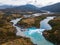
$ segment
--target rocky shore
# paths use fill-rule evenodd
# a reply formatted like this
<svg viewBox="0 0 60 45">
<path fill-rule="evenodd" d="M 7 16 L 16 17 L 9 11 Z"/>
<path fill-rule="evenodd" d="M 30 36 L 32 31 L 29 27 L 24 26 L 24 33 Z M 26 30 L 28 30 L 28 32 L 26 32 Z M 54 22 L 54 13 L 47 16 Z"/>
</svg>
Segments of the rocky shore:
<svg viewBox="0 0 60 45">
<path fill-rule="evenodd" d="M 56 45 L 60 45 L 60 16 L 57 16 L 57 17 L 49 22 L 49 23 L 52 27 L 52 30 L 47 30 L 49 31 L 45 30 L 43 33 L 43 37 L 44 35 L 45 39 L 55 44 Z"/>
</svg>

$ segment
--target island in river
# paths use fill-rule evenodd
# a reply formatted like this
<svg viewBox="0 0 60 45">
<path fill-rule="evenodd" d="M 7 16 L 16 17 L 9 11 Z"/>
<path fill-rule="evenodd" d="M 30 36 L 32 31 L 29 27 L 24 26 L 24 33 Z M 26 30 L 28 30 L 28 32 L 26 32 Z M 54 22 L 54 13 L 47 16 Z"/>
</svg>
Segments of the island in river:
<svg viewBox="0 0 60 45">
<path fill-rule="evenodd" d="M 40 28 L 40 21 L 44 19 L 45 18 L 47 17 L 45 16 L 39 16 L 35 17 L 23 18 L 16 24 L 21 26 L 20 27 L 26 28 L 33 27 Z"/>
</svg>

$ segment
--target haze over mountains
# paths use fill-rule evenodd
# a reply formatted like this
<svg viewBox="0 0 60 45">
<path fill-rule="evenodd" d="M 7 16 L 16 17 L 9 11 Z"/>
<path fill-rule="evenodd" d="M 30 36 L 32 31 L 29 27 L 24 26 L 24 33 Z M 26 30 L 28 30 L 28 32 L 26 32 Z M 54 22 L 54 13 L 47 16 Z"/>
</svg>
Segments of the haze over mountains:
<svg viewBox="0 0 60 45">
<path fill-rule="evenodd" d="M 16 6 L 8 5 L 2 5 L 1 4 L 0 9 L 12 8 Z"/>
<path fill-rule="evenodd" d="M 7 5 L 7 8 L 1 9 L 0 10 L 6 12 L 18 12 L 16 13 L 25 12 L 34 12 L 39 13 L 37 12 L 41 12 L 43 11 L 39 10 L 39 8 L 31 4 L 25 4 L 27 5 L 16 6 L 12 6 L 10 9 Z"/>
<path fill-rule="evenodd" d="M 46 6 L 41 8 L 35 6 L 31 4 L 29 4 L 18 6 L 13 6 L 9 5 L 11 6 L 7 5 L 0 6 L 0 9 L 3 9 L 7 11 L 11 11 L 22 12 L 30 12 L 28 11 L 33 12 L 43 12 L 40 10 L 44 10 L 52 12 L 60 12 L 60 3 L 54 3 L 56 4 Z"/>
</svg>

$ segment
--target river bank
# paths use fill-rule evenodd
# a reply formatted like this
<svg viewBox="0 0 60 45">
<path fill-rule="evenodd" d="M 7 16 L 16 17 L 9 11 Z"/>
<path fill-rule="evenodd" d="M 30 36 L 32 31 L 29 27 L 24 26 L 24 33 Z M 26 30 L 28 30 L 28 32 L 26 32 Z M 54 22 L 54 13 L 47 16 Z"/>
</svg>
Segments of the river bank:
<svg viewBox="0 0 60 45">
<path fill-rule="evenodd" d="M 45 16 L 39 16 L 35 17 L 31 17 L 27 18 L 22 18 L 22 20 L 17 23 L 17 25 L 24 28 L 28 28 L 33 27 L 40 28 L 40 21 L 44 19 L 45 18 L 47 17 Z"/>
<path fill-rule="evenodd" d="M 16 34 L 17 34 L 17 36 L 22 36 L 23 35 L 24 36 L 25 33 L 25 38 L 26 36 L 29 37 L 33 43 L 38 45 L 43 45 L 46 44 L 46 45 L 49 44 L 49 45 L 54 45 L 51 43 L 45 40 L 45 38 L 43 37 L 42 33 L 44 30 L 48 28 L 45 28 L 43 27 L 43 28 L 34 28 L 34 27 L 29 27 L 29 28 L 26 28 L 26 30 L 24 32 L 23 31 L 21 31 L 21 27 L 18 27 L 18 25 L 16 25 L 19 22 L 19 20 L 21 21 L 20 19 L 18 19 L 18 22 L 17 22 L 17 19 L 15 19 L 15 21 L 13 20 L 11 22 L 13 22 L 13 26 L 17 28 L 17 31 Z M 46 22 L 46 24 L 48 24 L 49 20 L 53 19 L 53 17 L 48 17 L 45 20 L 43 20 L 44 21 L 40 20 L 39 24 L 40 26 L 43 26 L 43 25 L 40 25 L 40 24 L 43 24 L 43 23 L 40 23 L 42 21 L 42 22 Z M 46 25 L 46 27 L 51 25 Z M 40 19 L 41 17 L 39 17 Z M 50 29 L 50 27 L 48 29 Z M 21 32 L 23 32 L 23 34 Z M 28 19 L 28 18 L 25 18 Z M 15 21 L 16 21 L 16 22 Z M 17 22 L 17 23 L 16 23 Z"/>
<path fill-rule="evenodd" d="M 53 19 L 54 20 L 49 21 L 49 23 L 52 27 L 52 30 L 47 31 L 47 30 L 43 32 L 44 37 L 49 41 L 55 44 L 56 45 L 60 45 L 60 16 L 58 16 Z"/>
<path fill-rule="evenodd" d="M 6 14 L 8 15 L 2 14 L 0 14 L 0 45 L 21 45 L 19 44 L 24 45 L 35 45 L 31 42 L 30 38 L 28 38 L 20 36 L 16 36 L 16 29 L 10 21 L 12 20 L 20 17 L 20 15 L 18 16 L 17 14 L 16 16 L 14 15 L 15 16 L 10 15 Z"/>
<path fill-rule="evenodd" d="M 54 44 L 49 42 L 49 41 L 45 40 L 45 38 L 43 37 L 42 33 L 44 30 L 49 30 L 52 29 L 52 27 L 50 27 L 50 25 L 48 23 L 50 20 L 52 20 L 54 17 L 47 17 L 44 19 L 40 21 L 40 28 L 34 28 L 34 27 L 30 27 L 30 28 L 29 27 L 27 31 L 25 31 L 25 33 L 27 36 L 30 37 L 32 41 L 34 44 L 37 44 L 37 45 L 48 45 L 49 44 L 49 45 L 54 45 Z M 43 25 L 43 23 L 45 24 Z M 44 26 L 45 25 L 45 26 Z M 49 27 L 49 28 L 48 28 Z"/>
<path fill-rule="evenodd" d="M 10 22 L 11 20 L 16 20 L 17 18 L 23 18 L 24 20 L 26 19 L 27 20 L 28 19 L 28 23 L 27 23 L 28 24 L 27 27 L 26 28 L 34 26 L 34 27 L 40 28 L 40 21 L 43 20 L 44 18 L 48 16 L 44 16 L 43 14 L 42 16 L 38 16 L 38 17 L 31 17 L 31 18 L 26 18 L 23 16 L 19 14 L 10 14 L 10 13 L 5 13 L 4 14 L 2 13 L 2 14 L 0 14 L 0 32 L 1 34 L 0 34 L 0 45 L 9 45 L 10 44 L 10 45 L 13 45 L 14 44 L 14 45 L 20 45 L 21 44 L 21 45 L 35 45 L 32 42 L 30 38 L 26 38 L 26 37 L 19 36 L 21 33 L 19 34 L 20 31 L 16 31 L 16 29 L 20 29 L 18 25 L 18 28 L 16 28 L 16 25 L 13 26 L 13 23 Z M 42 40 L 44 39 L 45 40 L 45 38 L 43 38 L 43 36 L 39 35 L 41 32 L 38 33 L 35 33 L 34 35 L 32 35 L 32 37 L 35 36 L 37 34 L 38 36 L 36 38 L 38 38 L 37 42 L 39 40 L 39 42 L 38 43 L 40 43 L 40 41 L 41 39 L 40 38 L 42 37 Z M 38 32 L 38 30 L 40 31 L 43 31 L 44 29 L 42 30 L 42 29 L 41 30 L 40 29 L 37 29 L 37 30 L 35 29 L 34 30 L 36 30 L 35 32 L 37 31 Z M 31 22 L 31 24 L 34 24 L 30 26 L 29 23 Z M 33 22 L 31 22 L 31 19 L 33 19 Z M 18 36 L 15 35 L 19 34 Z M 16 34 L 16 32 L 19 32 Z M 35 38 L 33 39 L 32 40 L 34 40 Z M 24 24 L 25 26 L 27 26 Z M 42 41 L 41 42 L 43 44 Z M 51 45 L 51 43 L 49 43 Z M 30 21 L 30 22 L 29 21 Z M 34 23 L 33 23 L 34 22 Z M 25 34 L 25 33 L 24 33 Z M 47 43 L 48 44 L 48 43 Z M 41 44 L 40 45 L 41 45 Z"/>
</svg>

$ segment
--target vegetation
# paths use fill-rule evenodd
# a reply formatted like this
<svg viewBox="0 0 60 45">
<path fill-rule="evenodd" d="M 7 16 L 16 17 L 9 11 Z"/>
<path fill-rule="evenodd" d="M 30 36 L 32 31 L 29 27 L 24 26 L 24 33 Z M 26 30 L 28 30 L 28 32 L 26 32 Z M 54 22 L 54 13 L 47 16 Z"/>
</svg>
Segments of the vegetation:
<svg viewBox="0 0 60 45">
<path fill-rule="evenodd" d="M 10 14 L 6 13 L 8 14 L 4 13 L 0 13 L 0 45 L 34 45 L 30 40 L 29 38 L 19 36 L 19 37 L 15 35 L 16 30 L 15 27 L 14 28 L 11 22 L 10 24 L 10 20 L 17 18 L 20 18 L 22 16 L 18 14 Z"/>
<path fill-rule="evenodd" d="M 49 24 L 52 26 L 52 30 L 46 31 L 43 32 L 44 37 L 48 40 L 52 42 L 56 45 L 60 45 L 60 16 L 57 16 L 57 17 L 49 22 Z"/>
<path fill-rule="evenodd" d="M 40 28 L 40 21 L 44 19 L 46 16 L 38 16 L 36 17 L 24 18 L 17 23 L 17 25 L 21 25 L 19 26 L 26 28 L 31 27 L 35 27 Z"/>
<path fill-rule="evenodd" d="M 12 19 L 21 18 L 23 17 L 23 19 L 22 20 L 18 22 L 18 25 L 19 25 L 26 28 L 28 28 L 28 27 L 37 27 L 38 28 L 40 27 L 40 21 L 45 18 L 47 15 L 44 16 L 38 16 L 38 17 L 30 17 L 30 18 L 24 18 L 21 14 L 18 13 L 10 13 L 10 12 L 5 12 L 5 13 L 4 12 L 0 12 L 0 45 L 35 45 L 31 42 L 31 40 L 28 38 L 19 36 L 19 37 L 15 35 L 16 31 L 15 27 L 12 26 L 12 23 L 10 22 Z M 58 24 L 55 25 L 55 23 L 53 24 L 53 28 L 54 30 L 53 31 L 48 31 L 50 35 L 47 35 L 51 37 L 51 39 L 53 39 L 54 42 L 55 44 L 55 39 L 57 40 L 57 42 L 60 42 L 60 39 L 59 40 L 57 38 L 60 38 L 60 37 L 57 37 L 55 38 L 55 35 L 53 33 L 55 32 L 59 36 L 59 34 L 60 34 L 59 29 L 57 28 L 60 27 L 60 26 L 58 26 L 59 25 L 59 22 L 58 21 L 60 21 L 60 20 L 57 21 Z M 58 29 L 58 31 L 55 31 L 55 28 L 56 28 L 56 30 Z M 56 26 L 57 25 L 58 27 L 54 27 L 54 25 Z M 51 23 L 55 21 L 51 21 Z M 59 32 L 58 34 L 57 32 Z M 50 33 L 52 33 L 51 35 Z M 56 20 L 55 20 L 56 21 Z M 49 39 L 49 38 L 48 38 Z M 53 39 L 54 38 L 54 39 Z"/>
</svg>

